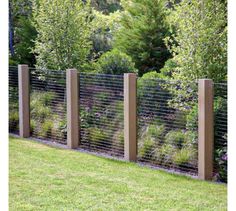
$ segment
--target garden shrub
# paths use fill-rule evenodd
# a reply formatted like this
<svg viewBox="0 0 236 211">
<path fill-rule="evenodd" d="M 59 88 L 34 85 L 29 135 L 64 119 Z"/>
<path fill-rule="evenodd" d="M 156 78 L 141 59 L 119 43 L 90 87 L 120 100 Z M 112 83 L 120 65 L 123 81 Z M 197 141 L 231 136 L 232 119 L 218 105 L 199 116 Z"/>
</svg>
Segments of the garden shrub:
<svg viewBox="0 0 236 211">
<path fill-rule="evenodd" d="M 134 64 L 129 56 L 124 53 L 123 53 L 116 49 L 114 49 L 105 53 L 100 57 L 96 63 L 96 72 L 100 73 L 109 74 L 122 74 L 132 72 L 137 72 L 137 71 L 134 66 Z"/>
<path fill-rule="evenodd" d="M 19 111 L 17 110 L 10 110 L 9 115 L 10 131 L 15 131 L 19 129 Z"/>
<path fill-rule="evenodd" d="M 109 139 L 109 135 L 103 130 L 99 128 L 95 127 L 91 127 L 90 129 L 89 127 L 89 141 L 90 139 L 91 143 L 96 145 L 97 144 L 101 144 L 105 142 L 103 141 L 107 141 Z M 105 144 L 109 144 L 108 142 Z"/>
<path fill-rule="evenodd" d="M 32 91 L 30 98 L 31 96 L 31 99 L 32 105 L 37 104 L 38 104 L 38 103 L 42 105 L 47 106 L 49 105 L 51 101 L 57 97 L 56 95 L 57 94 L 53 92 L 39 91 L 34 91 L 33 93 Z"/>
<path fill-rule="evenodd" d="M 227 138 L 224 139 L 224 136 L 220 137 L 219 138 L 219 134 L 224 130 L 227 131 L 227 126 L 226 124 L 224 128 L 221 121 L 222 115 L 226 115 L 226 120 L 227 118 L 227 99 L 216 95 L 221 95 L 220 90 L 216 90 L 214 101 L 214 142 L 215 140 L 214 147 L 214 160 L 217 173 L 216 177 L 218 177 L 216 179 L 223 182 L 227 180 L 227 160 L 223 160 L 228 157 L 227 156 L 226 150 L 227 146 Z M 196 136 L 198 126 L 198 106 L 196 103 L 189 112 L 187 116 L 187 118 L 186 129 L 195 133 L 196 138 L 194 139 L 197 140 L 197 134 Z M 221 141 L 224 140 L 226 141 Z"/>
<path fill-rule="evenodd" d="M 50 102 L 56 97 L 56 94 L 52 92 L 44 92 L 36 91 L 32 93 L 30 97 L 31 97 L 30 103 L 31 117 L 37 119 L 41 122 L 43 122 L 44 119 L 48 117 L 52 114 L 52 111 L 50 107 L 49 106 Z"/>
<path fill-rule="evenodd" d="M 123 154 L 124 150 L 123 152 L 124 148 L 124 130 L 122 129 L 116 129 L 112 138 L 112 148 L 113 148 L 117 151 L 121 150 Z"/>
<path fill-rule="evenodd" d="M 58 134 L 62 137 L 60 138 L 66 139 L 67 135 L 67 121 L 65 117 L 64 120 L 63 118 L 60 122 L 59 120 L 58 126 L 58 130 L 60 133 Z"/>
<path fill-rule="evenodd" d="M 160 162 L 164 165 L 169 165 L 173 163 L 173 157 L 175 154 L 177 150 L 173 145 L 166 143 L 164 144 L 163 144 L 160 150 L 161 151 L 156 151 L 155 156 L 156 161 L 158 162 L 162 161 Z"/>
<path fill-rule="evenodd" d="M 198 136 L 198 132 L 196 131 L 186 131 L 184 134 L 185 138 L 184 139 L 183 145 L 185 148 L 189 148 L 189 149 L 193 148 L 197 148 Z"/>
<path fill-rule="evenodd" d="M 162 145 L 157 146 L 155 150 L 154 157 L 155 161 L 159 164 L 166 165 L 175 165 L 182 166 L 187 164 L 191 161 L 192 166 L 196 164 L 193 162 L 196 158 L 196 147 L 197 135 L 195 132 L 189 131 L 186 132 L 174 130 L 175 131 L 169 131 L 165 136 L 163 142 L 162 140 Z"/>
<path fill-rule="evenodd" d="M 147 129 L 147 136 L 149 136 L 155 139 L 160 139 L 158 140 L 163 141 L 161 140 L 163 137 L 163 133 L 165 132 L 165 128 L 164 125 L 152 125 L 152 124 L 148 126 Z"/>
<path fill-rule="evenodd" d="M 118 138 L 119 144 L 124 145 L 124 130 L 120 130 L 118 133 Z"/>
<path fill-rule="evenodd" d="M 39 91 L 35 91 L 31 93 L 30 109 L 31 115 L 31 133 L 37 134 L 46 138 L 59 139 L 66 139 L 67 130 L 66 125 L 66 118 L 57 113 L 60 109 L 61 111 L 65 110 L 65 106 L 64 103 L 56 102 L 54 106 L 56 107 L 56 111 L 54 113 L 54 107 L 52 107 L 51 102 L 53 102 L 53 100 L 58 98 L 57 94 L 53 92 Z"/>
<path fill-rule="evenodd" d="M 80 117 L 81 127 L 84 128 L 89 128 L 93 123 L 93 118 L 95 111 L 94 111 L 88 107 L 84 108 L 85 107 L 81 107 L 80 110 Z"/>
<path fill-rule="evenodd" d="M 38 122 L 43 122 L 44 119 L 50 116 L 52 112 L 50 108 L 49 107 L 45 107 L 45 106 L 39 103 L 37 103 L 33 104 L 35 105 L 31 104 L 30 108 L 31 106 L 31 117 L 36 119 L 40 121 Z"/>
<path fill-rule="evenodd" d="M 51 137 L 52 135 L 54 125 L 53 121 L 47 119 L 46 121 L 42 123 L 40 134 L 40 135 L 48 137 Z"/>
<path fill-rule="evenodd" d="M 139 156 L 144 159 L 147 158 L 152 158 L 154 154 L 155 146 L 155 141 L 152 139 L 148 137 L 144 139 L 139 145 Z"/>
<path fill-rule="evenodd" d="M 185 148 L 185 147 L 177 151 L 173 157 L 173 163 L 180 166 L 186 166 L 190 164 L 190 162 L 194 160 L 196 153 L 193 149 Z"/>
<path fill-rule="evenodd" d="M 182 148 L 185 138 L 185 136 L 184 132 L 180 131 L 177 131 L 173 130 L 175 131 L 170 131 L 166 134 L 165 139 L 165 143 L 170 145 L 175 148 L 180 149 Z"/>
<path fill-rule="evenodd" d="M 30 119 L 30 134 L 34 133 L 35 134 L 37 133 L 36 129 L 35 131 L 37 124 L 36 120 L 32 119 Z"/>
<path fill-rule="evenodd" d="M 141 129 L 142 133 L 138 143 L 138 154 L 140 157 L 141 158 L 145 158 L 150 157 L 148 158 L 153 158 L 156 150 L 161 147 L 161 145 L 163 142 L 163 140 L 165 132 L 165 126 L 163 125 L 157 125 L 151 124 L 146 126 Z"/>
<path fill-rule="evenodd" d="M 186 128 L 186 129 L 192 131 L 196 131 L 198 127 L 198 104 L 196 103 L 188 113 L 186 119 L 187 117 Z"/>
<path fill-rule="evenodd" d="M 216 180 L 223 182 L 227 182 L 227 162 L 228 158 L 227 153 L 227 123 L 225 124 L 222 123 L 222 118 L 225 118 L 225 121 L 227 121 L 227 99 L 223 97 L 222 93 L 220 93 L 221 89 L 216 89 L 215 93 L 217 96 L 215 97 L 214 104 L 214 156 L 214 160 L 215 164 L 214 165 L 216 172 Z"/>
<path fill-rule="evenodd" d="M 227 153 L 227 148 L 225 145 L 224 147 L 216 149 L 215 152 L 215 160 L 217 163 L 217 167 L 216 165 L 217 171 L 216 179 L 222 182 L 227 182 L 227 162 L 228 158 Z"/>
</svg>

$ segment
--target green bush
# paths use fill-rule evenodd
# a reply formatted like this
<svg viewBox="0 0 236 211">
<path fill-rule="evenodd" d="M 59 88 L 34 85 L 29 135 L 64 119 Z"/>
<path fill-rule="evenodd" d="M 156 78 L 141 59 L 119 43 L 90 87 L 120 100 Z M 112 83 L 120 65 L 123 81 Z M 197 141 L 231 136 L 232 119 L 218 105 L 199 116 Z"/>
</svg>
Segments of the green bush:
<svg viewBox="0 0 236 211">
<path fill-rule="evenodd" d="M 173 163 L 173 157 L 175 154 L 177 149 L 170 144 L 164 143 L 166 144 L 163 144 L 160 150 L 156 151 L 155 155 L 155 159 L 159 162 L 160 161 L 165 165 L 169 165 Z"/>
<path fill-rule="evenodd" d="M 153 139 L 147 138 L 145 139 L 139 144 L 138 151 L 140 153 L 138 153 L 140 157 L 144 159 L 147 158 L 152 158 L 154 154 L 155 150 L 155 141 Z"/>
<path fill-rule="evenodd" d="M 141 158 L 153 158 L 156 156 L 154 156 L 156 152 L 161 146 L 163 144 L 165 131 L 165 126 L 163 125 L 159 125 L 151 124 L 142 128 L 141 129 L 141 135 L 139 139 L 138 151 Z"/>
<path fill-rule="evenodd" d="M 35 105 L 31 104 L 31 109 L 30 107 L 31 113 L 31 117 L 35 119 L 39 120 L 39 122 L 43 122 L 44 119 L 48 117 L 52 114 L 52 110 L 48 107 L 46 107 L 38 102 L 34 103 L 34 104 Z"/>
<path fill-rule="evenodd" d="M 18 110 L 13 110 L 11 111 L 10 109 L 9 114 L 9 119 L 10 127 L 10 131 L 14 131 L 19 129 L 19 115 Z"/>
<path fill-rule="evenodd" d="M 196 148 L 197 146 L 198 136 L 198 132 L 196 131 L 186 131 L 184 135 L 185 135 L 184 141 L 183 143 L 183 147 L 191 149 L 192 148 Z"/>
<path fill-rule="evenodd" d="M 182 148 L 182 149 L 177 151 L 173 157 L 173 163 L 180 166 L 185 165 L 191 164 L 190 163 L 196 156 L 196 152 L 192 149 Z"/>
<path fill-rule="evenodd" d="M 124 131 L 123 129 L 119 129 L 115 131 L 113 136 L 112 141 L 113 148 L 123 150 L 124 144 Z"/>
<path fill-rule="evenodd" d="M 219 139 L 219 133 L 222 133 L 222 123 L 221 116 L 223 115 L 227 116 L 227 99 L 226 99 L 220 96 L 223 94 L 219 92 L 222 90 L 216 88 L 215 90 L 214 109 L 214 138 L 215 144 L 214 153 L 214 157 L 217 168 L 218 173 L 217 174 L 217 180 L 224 181 L 224 183 L 227 179 L 227 161 L 223 160 L 222 161 L 222 157 L 226 157 L 225 154 L 227 154 L 225 151 L 227 143 L 227 138 L 222 144 L 222 139 Z M 197 138 L 198 118 L 198 105 L 196 104 L 190 111 L 188 115 L 187 116 L 187 120 L 186 129 L 189 130 L 189 136 L 192 136 L 191 140 L 195 139 L 194 143 L 196 143 Z M 227 125 L 225 125 L 225 132 L 227 129 Z M 191 135 L 190 131 L 192 131 L 192 135 Z M 217 142 L 220 141 L 220 143 Z"/>
<path fill-rule="evenodd" d="M 118 140 L 121 145 L 124 145 L 124 130 L 120 130 L 118 136 Z"/>
<path fill-rule="evenodd" d="M 134 66 L 134 64 L 129 56 L 124 53 L 123 53 L 116 49 L 111 50 L 113 51 L 109 51 L 103 54 L 98 60 L 95 65 L 96 67 L 96 72 L 100 73 L 109 74 L 120 74 L 132 72 L 137 72 L 137 71 Z"/>
<path fill-rule="evenodd" d="M 196 104 L 189 112 L 189 114 L 188 112 L 186 119 L 187 117 L 186 129 L 192 131 L 196 131 L 196 130 L 198 127 L 198 104 Z"/>
<path fill-rule="evenodd" d="M 89 127 L 89 140 L 90 140 L 92 144 L 98 144 L 108 140 L 109 139 L 109 135 L 103 130 L 99 128 L 95 127 L 91 127 L 90 129 Z"/>
<path fill-rule="evenodd" d="M 170 131 L 166 134 L 165 139 L 165 143 L 166 143 L 175 148 L 180 149 L 182 148 L 185 138 L 185 136 L 184 132 L 180 131 Z"/>
<path fill-rule="evenodd" d="M 61 119 L 63 120 L 59 121 L 58 126 L 59 133 L 61 137 L 61 138 L 66 139 L 67 133 L 67 120 L 65 119 Z"/>
<path fill-rule="evenodd" d="M 215 150 L 215 158 L 217 171 L 218 171 L 216 176 L 219 181 L 223 182 L 227 182 L 227 160 L 228 162 L 227 147 L 225 146 L 220 149 Z"/>
<path fill-rule="evenodd" d="M 165 132 L 165 128 L 164 125 L 152 125 L 152 124 L 148 126 L 147 129 L 147 136 L 149 136 L 155 139 L 159 139 L 163 138 L 163 133 Z"/>
<path fill-rule="evenodd" d="M 48 106 L 52 100 L 56 98 L 57 97 L 56 94 L 57 93 L 45 91 L 41 92 L 43 91 L 35 91 L 33 92 L 32 92 L 30 97 L 31 99 L 32 104 L 34 105 L 35 102 L 36 104 L 36 102 L 41 104 L 45 106 Z"/>
<path fill-rule="evenodd" d="M 48 137 L 51 137 L 52 136 L 53 128 L 54 126 L 53 121 L 49 120 L 46 120 L 46 121 L 42 123 L 41 128 L 40 135 Z"/>
<path fill-rule="evenodd" d="M 85 108 L 82 107 L 80 111 L 80 115 L 81 127 L 85 128 L 89 128 L 93 123 L 93 117 L 95 113 L 95 111 L 91 109 L 87 108 L 89 107 Z"/>
<path fill-rule="evenodd" d="M 44 119 L 48 117 L 52 114 L 52 111 L 50 107 L 49 108 L 49 104 L 56 96 L 56 94 L 52 92 L 42 92 L 36 91 L 32 93 L 30 97 L 31 99 L 30 103 L 31 117 L 37 119 L 42 122 L 43 122 Z"/>
<path fill-rule="evenodd" d="M 30 119 L 30 131 L 31 135 L 32 133 L 36 134 L 38 132 L 35 130 L 37 126 L 37 122 L 33 119 Z"/>
</svg>

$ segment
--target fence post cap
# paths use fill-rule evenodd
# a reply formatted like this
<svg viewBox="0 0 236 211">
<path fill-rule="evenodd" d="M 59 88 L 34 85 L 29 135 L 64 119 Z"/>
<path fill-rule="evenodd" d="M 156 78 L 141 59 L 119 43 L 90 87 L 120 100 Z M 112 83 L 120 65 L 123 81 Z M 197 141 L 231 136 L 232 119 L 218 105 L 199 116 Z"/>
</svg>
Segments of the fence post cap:
<svg viewBox="0 0 236 211">
<path fill-rule="evenodd" d="M 76 72 L 77 73 L 78 72 L 76 68 L 70 68 L 65 70 L 67 71 L 65 72 Z"/>
<path fill-rule="evenodd" d="M 198 79 L 198 81 L 209 81 L 213 82 L 213 80 L 211 79 L 204 78 L 202 79 Z"/>
</svg>

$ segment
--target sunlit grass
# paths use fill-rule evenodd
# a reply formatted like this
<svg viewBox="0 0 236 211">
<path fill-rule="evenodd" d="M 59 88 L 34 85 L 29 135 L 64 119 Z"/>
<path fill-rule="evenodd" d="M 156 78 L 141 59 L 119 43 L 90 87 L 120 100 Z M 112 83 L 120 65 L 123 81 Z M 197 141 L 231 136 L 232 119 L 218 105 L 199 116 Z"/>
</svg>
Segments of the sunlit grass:
<svg viewBox="0 0 236 211">
<path fill-rule="evenodd" d="M 226 185 L 209 182 L 200 181 L 183 176 L 179 176 L 156 170 L 145 167 L 141 167 L 134 163 L 130 163 L 98 157 L 76 151 L 55 148 L 31 141 L 18 139 L 10 137 L 10 193 L 9 204 L 10 210 L 92 210 L 180 210 L 204 210 L 219 211 L 226 210 Z"/>
</svg>

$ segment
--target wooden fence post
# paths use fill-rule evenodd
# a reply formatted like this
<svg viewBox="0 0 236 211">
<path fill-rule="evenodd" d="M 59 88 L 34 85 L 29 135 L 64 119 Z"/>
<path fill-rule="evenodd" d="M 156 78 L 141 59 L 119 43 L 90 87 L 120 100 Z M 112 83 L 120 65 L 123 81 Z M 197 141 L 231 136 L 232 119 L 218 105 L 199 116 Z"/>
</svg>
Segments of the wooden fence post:
<svg viewBox="0 0 236 211">
<path fill-rule="evenodd" d="M 66 73 L 66 79 L 67 99 L 67 146 L 72 149 L 78 148 L 79 144 L 79 101 L 78 96 L 79 90 L 77 69 L 68 69 Z"/>
<path fill-rule="evenodd" d="M 208 79 L 200 79 L 198 83 L 198 175 L 199 179 L 208 180 L 212 179 L 213 173 L 213 146 L 214 136 L 213 117 L 214 113 L 213 106 L 213 84 L 212 80 Z"/>
<path fill-rule="evenodd" d="M 25 138 L 29 137 L 30 135 L 30 115 L 29 92 L 29 70 L 28 65 L 18 65 L 18 78 L 19 98 L 19 131 L 20 137 Z"/>
<path fill-rule="evenodd" d="M 136 74 L 132 73 L 126 73 L 128 74 L 124 74 L 124 158 L 129 161 L 136 161 L 137 155 L 137 133 L 136 129 L 137 125 L 136 115 L 136 94 L 137 90 L 136 85 Z"/>
</svg>

